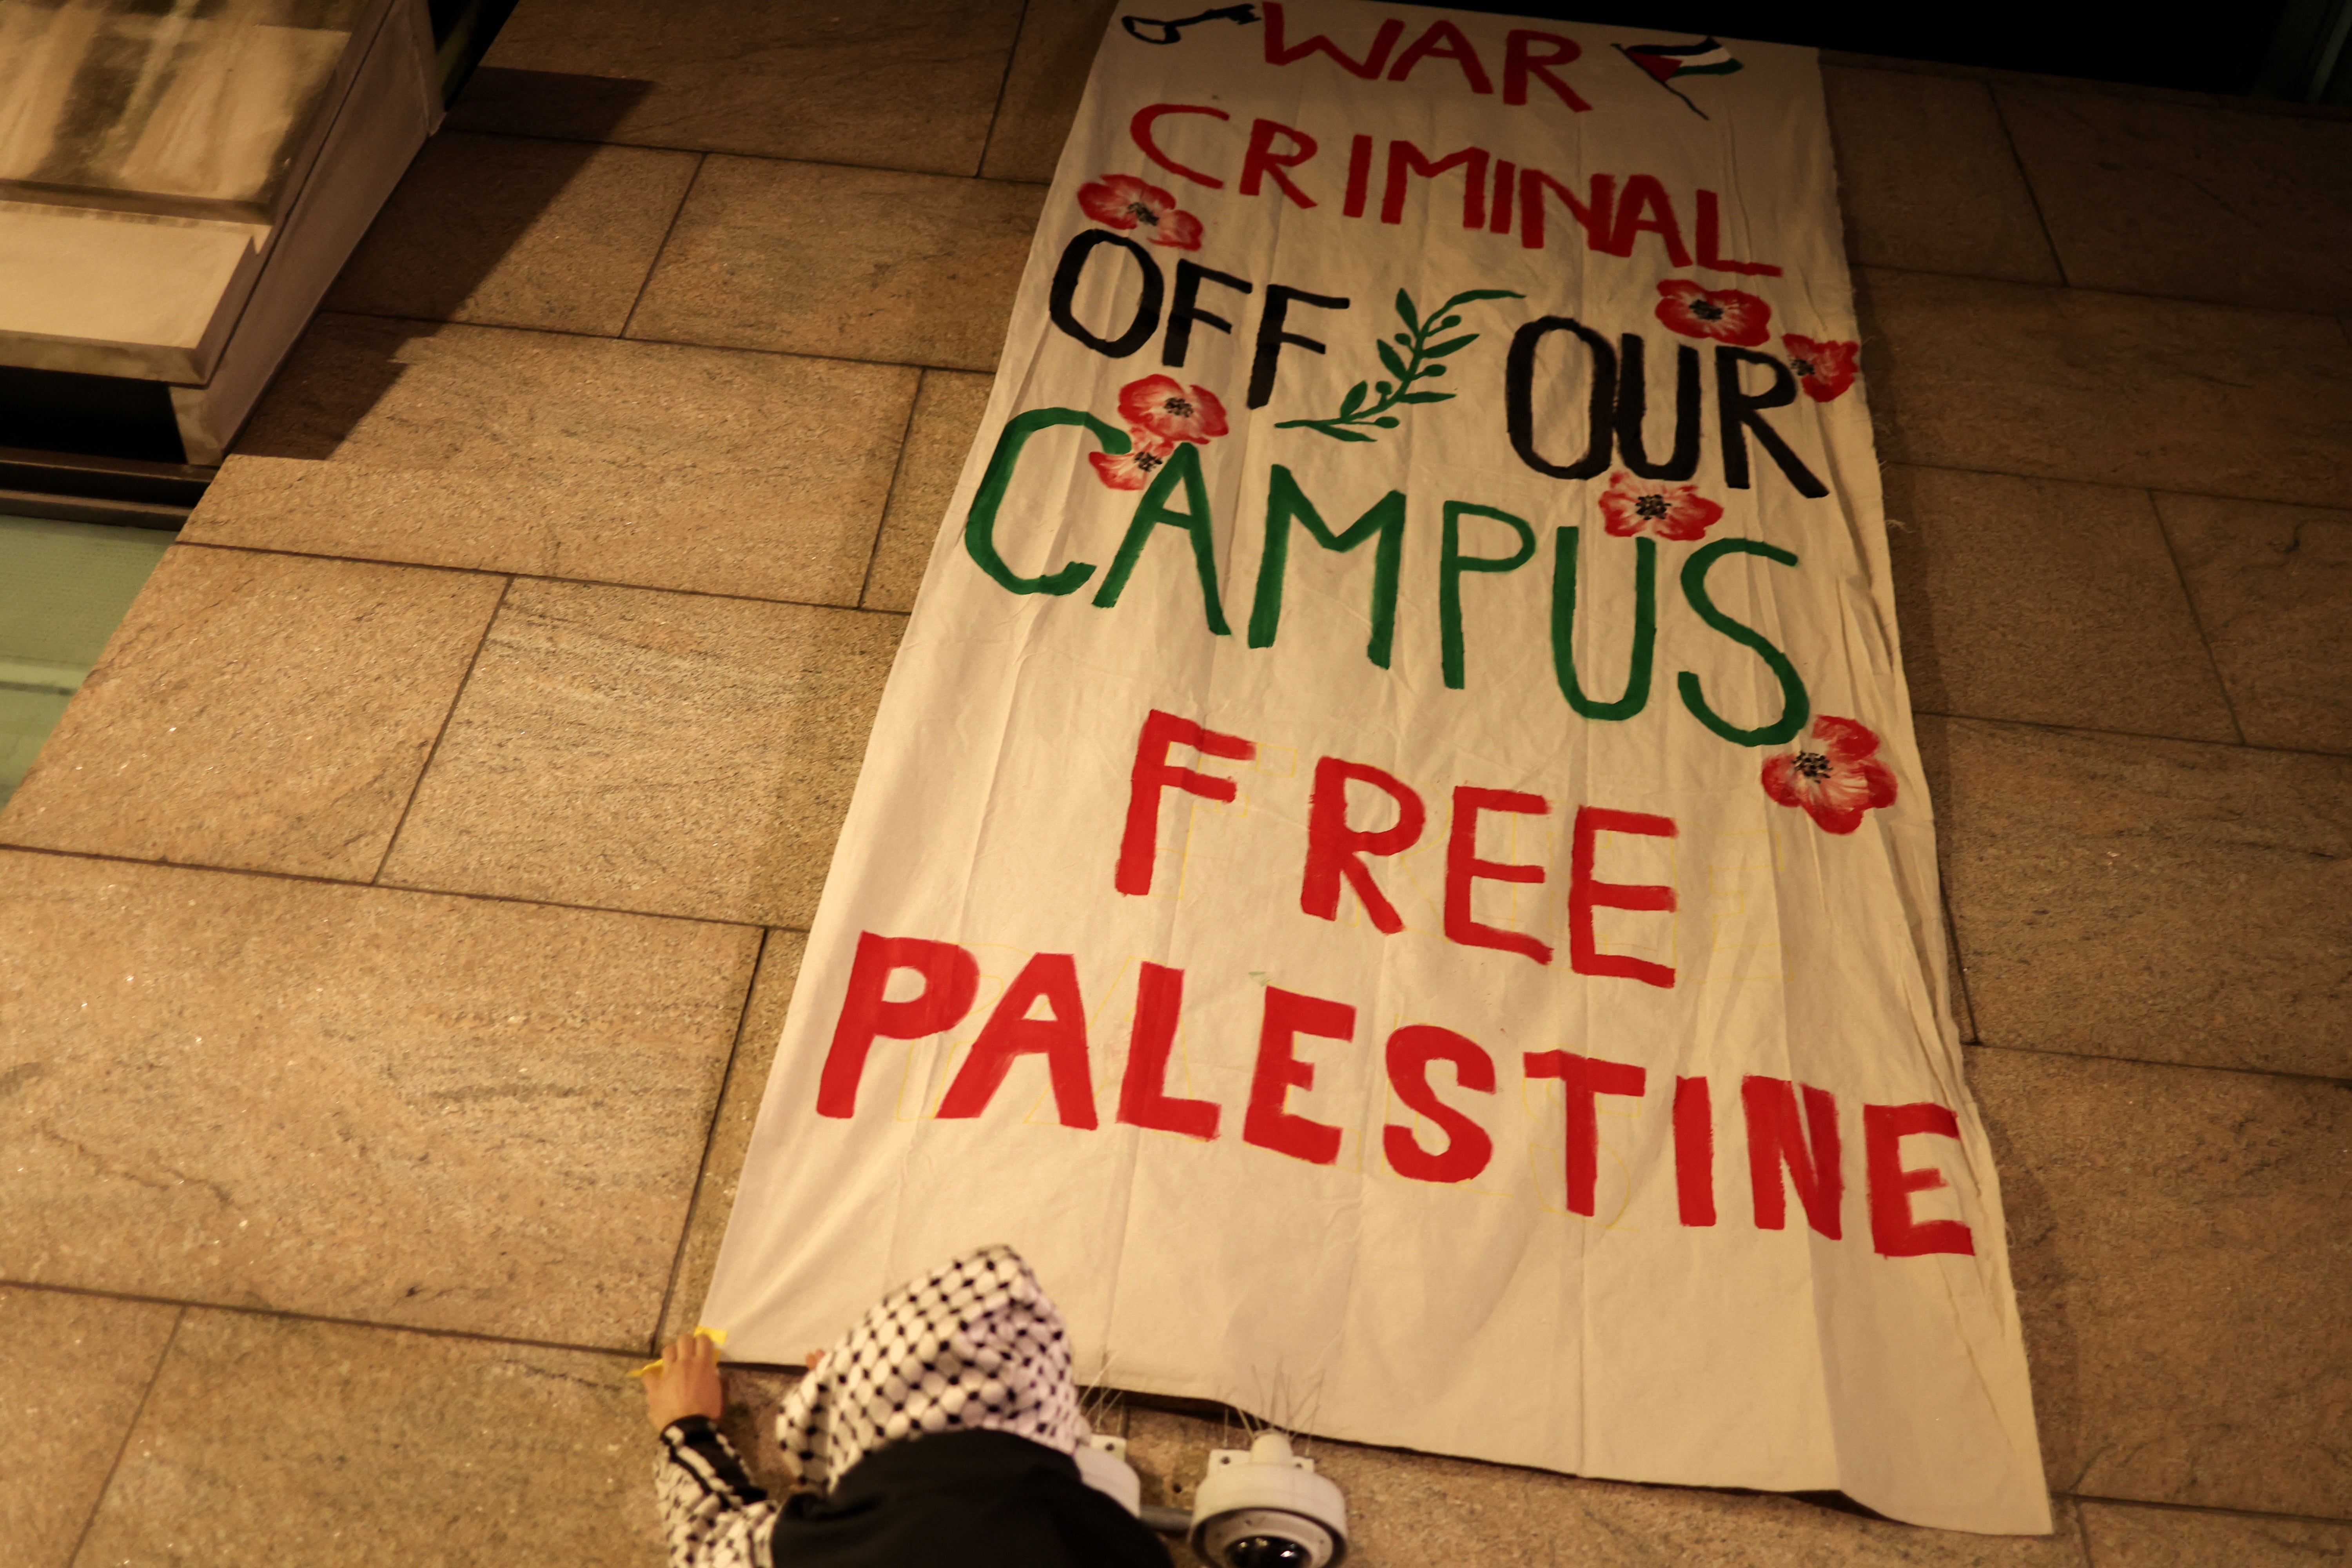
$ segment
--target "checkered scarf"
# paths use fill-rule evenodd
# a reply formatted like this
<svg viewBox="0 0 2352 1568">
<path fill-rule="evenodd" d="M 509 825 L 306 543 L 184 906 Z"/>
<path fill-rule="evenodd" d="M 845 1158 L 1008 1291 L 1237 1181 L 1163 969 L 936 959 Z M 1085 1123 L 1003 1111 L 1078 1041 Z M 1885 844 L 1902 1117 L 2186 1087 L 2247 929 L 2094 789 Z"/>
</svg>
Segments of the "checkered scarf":
<svg viewBox="0 0 2352 1568">
<path fill-rule="evenodd" d="M 777 1419 L 778 1443 L 798 1464 L 803 1481 L 831 1489 L 866 1453 L 907 1439 L 948 1431 L 985 1429 L 1009 1432 L 1068 1454 L 1087 1434 L 1070 1374 L 1070 1352 L 1062 1320 L 1024 1259 L 1009 1247 L 996 1244 L 975 1250 L 888 1294 L 824 1356 L 787 1399 Z"/>
</svg>

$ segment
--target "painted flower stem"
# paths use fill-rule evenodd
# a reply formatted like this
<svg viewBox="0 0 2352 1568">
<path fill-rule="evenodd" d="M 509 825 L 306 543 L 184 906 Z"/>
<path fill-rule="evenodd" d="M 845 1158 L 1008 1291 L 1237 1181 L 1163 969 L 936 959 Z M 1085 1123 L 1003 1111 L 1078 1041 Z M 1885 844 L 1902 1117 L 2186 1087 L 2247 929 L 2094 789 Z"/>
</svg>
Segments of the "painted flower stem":
<svg viewBox="0 0 2352 1568">
<path fill-rule="evenodd" d="M 1478 289 L 1459 293 L 1423 317 L 1407 291 L 1400 288 L 1394 307 L 1406 330 L 1376 345 L 1382 363 L 1394 379 L 1357 383 L 1347 394 L 1336 416 L 1277 422 L 1276 428 L 1309 428 L 1338 440 L 1364 443 L 1378 438 L 1367 429 L 1394 429 L 1401 419 L 1390 411 L 1402 405 L 1450 400 L 1455 394 L 1414 389 L 1415 384 L 1444 375 L 1447 367 L 1439 362 L 1476 342 L 1477 333 L 1467 333 L 1438 342 L 1432 340 L 1460 324 L 1457 308 L 1479 300 L 1525 298 L 1513 290 Z"/>
</svg>

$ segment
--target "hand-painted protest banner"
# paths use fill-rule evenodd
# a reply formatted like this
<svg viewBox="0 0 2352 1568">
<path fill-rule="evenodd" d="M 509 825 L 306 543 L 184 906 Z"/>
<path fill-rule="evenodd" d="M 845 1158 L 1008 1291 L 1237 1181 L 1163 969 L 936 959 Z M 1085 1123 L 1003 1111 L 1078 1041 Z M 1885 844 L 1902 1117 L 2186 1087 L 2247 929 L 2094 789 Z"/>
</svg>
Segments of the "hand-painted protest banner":
<svg viewBox="0 0 2352 1568">
<path fill-rule="evenodd" d="M 1817 67 L 1810 51 L 1397 6 L 1272 0 L 1191 16 L 1128 16 L 1108 33 L 1035 239 L 989 408 L 904 640 L 802 969 L 706 1314 L 749 1359 L 796 1362 L 892 1284 L 971 1244 L 1008 1240 L 1028 1255 L 1072 1321 L 1080 1364 L 1126 1387 L 1220 1400 L 1330 1436 L 1636 1480 L 1843 1492 L 1897 1519 L 1996 1532 L 2049 1529 L 1994 1173 L 1949 1016 L 1930 814 L 1900 673 L 1884 528 Z"/>
</svg>

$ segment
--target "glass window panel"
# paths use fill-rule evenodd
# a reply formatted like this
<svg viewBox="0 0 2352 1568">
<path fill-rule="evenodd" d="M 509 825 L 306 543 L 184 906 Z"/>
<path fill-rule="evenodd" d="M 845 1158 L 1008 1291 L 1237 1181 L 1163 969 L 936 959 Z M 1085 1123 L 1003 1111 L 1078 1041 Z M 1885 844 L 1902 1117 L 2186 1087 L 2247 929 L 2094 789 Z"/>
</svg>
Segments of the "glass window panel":
<svg viewBox="0 0 2352 1568">
<path fill-rule="evenodd" d="M 170 531 L 0 515 L 0 804 L 11 796 L 174 535 Z"/>
</svg>

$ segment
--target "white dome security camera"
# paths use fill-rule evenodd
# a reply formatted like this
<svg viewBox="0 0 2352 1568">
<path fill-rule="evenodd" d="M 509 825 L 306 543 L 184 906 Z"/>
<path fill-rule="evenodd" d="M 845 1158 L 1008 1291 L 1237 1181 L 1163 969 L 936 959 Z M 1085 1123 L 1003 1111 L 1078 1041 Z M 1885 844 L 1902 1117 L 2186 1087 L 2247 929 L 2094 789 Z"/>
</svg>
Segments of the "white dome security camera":
<svg viewBox="0 0 2352 1568">
<path fill-rule="evenodd" d="M 1204 1562 L 1223 1568 L 1335 1568 L 1347 1555 L 1345 1500 L 1337 1485 L 1315 1473 L 1313 1461 L 1296 1457 L 1285 1434 L 1268 1430 L 1256 1437 L 1247 1451 L 1223 1449 L 1213 1452 L 1207 1474 L 1197 1489 L 1190 1540 L 1193 1552 Z"/>
</svg>

